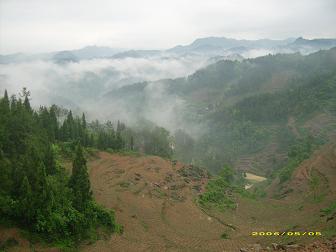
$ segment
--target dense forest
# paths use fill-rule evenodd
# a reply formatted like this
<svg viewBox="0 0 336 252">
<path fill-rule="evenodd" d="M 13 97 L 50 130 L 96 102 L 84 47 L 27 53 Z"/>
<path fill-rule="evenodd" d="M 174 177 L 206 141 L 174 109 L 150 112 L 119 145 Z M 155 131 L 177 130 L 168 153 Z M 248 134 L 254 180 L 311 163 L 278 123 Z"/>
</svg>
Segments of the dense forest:
<svg viewBox="0 0 336 252">
<path fill-rule="evenodd" d="M 132 114 L 135 107 L 137 114 L 141 114 L 153 105 L 147 95 L 147 88 L 152 85 L 161 85 L 165 97 L 173 97 L 167 100 L 168 105 L 174 106 L 175 96 L 184 101 L 183 106 L 176 107 L 173 114 L 166 117 L 177 121 L 172 123 L 175 127 L 173 134 L 175 138 L 175 150 L 174 157 L 184 162 L 189 162 L 209 168 L 214 173 L 219 172 L 224 163 L 235 166 L 239 159 L 248 155 L 255 155 L 264 151 L 271 146 L 275 146 L 272 155 L 279 153 L 286 155 L 291 146 L 313 133 L 301 126 L 318 114 L 325 114 L 331 118 L 335 118 L 336 56 L 336 47 L 307 55 L 302 55 L 298 53 L 269 55 L 261 57 L 239 61 L 222 60 L 196 72 L 186 77 L 161 80 L 154 82 L 143 82 L 123 87 L 112 92 L 106 94 L 106 104 L 110 98 L 128 106 L 128 112 Z M 274 170 L 284 165 L 285 160 L 281 160 L 274 163 L 266 162 L 255 168 L 264 175 L 271 175 Z M 314 136 L 321 140 L 328 140 L 328 132 L 333 130 L 325 125 L 319 134 Z M 295 133 L 292 126 L 301 129 Z M 294 125 L 290 125 L 289 121 L 293 121 Z"/>
<path fill-rule="evenodd" d="M 206 163 L 215 169 L 224 163 L 232 163 L 240 156 L 257 152 L 263 149 L 269 144 L 273 143 L 277 144 L 279 151 L 285 151 L 302 138 L 308 137 L 311 133 L 307 131 L 302 131 L 298 133 L 301 135 L 295 135 L 288 125 L 289 118 L 295 118 L 295 121 L 304 122 L 311 118 L 318 113 L 326 113 L 331 116 L 335 116 L 336 108 L 336 71 L 332 74 L 320 75 L 300 86 L 287 90 L 264 94 L 259 94 L 245 98 L 233 105 L 221 108 L 207 115 L 209 128 L 209 134 L 204 135 L 199 141 L 195 149 L 198 154 L 207 153 L 207 156 L 203 156 L 206 161 L 200 161 L 204 164 Z M 327 129 L 314 136 L 322 141 L 328 141 L 327 132 L 334 129 Z M 222 155 L 223 151 L 226 155 Z"/>
<path fill-rule="evenodd" d="M 149 127 L 138 132 L 127 128 L 125 124 L 118 121 L 116 127 L 109 121 L 103 124 L 98 121 L 87 123 L 84 113 L 81 117 L 75 116 L 71 112 L 53 105 L 49 108 L 41 107 L 36 111 L 30 106 L 30 93 L 25 87 L 18 96 L 13 95 L 9 97 L 6 90 L 0 101 L 0 208 L 1 222 L 12 222 L 36 234 L 50 242 L 60 242 L 70 245 L 78 242 L 83 239 L 95 237 L 97 227 L 101 226 L 110 232 L 122 232 L 122 227 L 115 223 L 114 212 L 106 209 L 96 204 L 92 196 L 89 177 L 86 162 L 87 151 L 91 148 L 115 152 L 120 151 L 141 151 L 147 154 L 154 154 L 169 158 L 171 154 L 169 139 L 169 133 L 165 130 L 156 126 Z M 72 159 L 72 172 L 68 171 L 61 165 L 64 159 Z"/>
<path fill-rule="evenodd" d="M 313 133 L 302 126 L 317 115 L 325 114 L 330 118 L 336 118 L 336 48 L 326 51 L 322 51 L 306 56 L 298 54 L 282 55 L 270 55 L 241 62 L 221 61 L 195 73 L 184 80 L 178 79 L 169 83 L 170 92 L 177 92 L 187 99 L 194 112 L 193 121 L 203 125 L 204 130 L 201 137 L 193 138 L 184 131 L 184 139 L 190 143 L 185 147 L 182 142 L 178 140 L 176 148 L 180 150 L 178 157 L 185 161 L 192 161 L 196 164 L 207 167 L 213 172 L 219 172 L 223 164 L 235 165 L 238 160 L 246 155 L 253 156 L 264 151 L 271 146 L 275 146 L 275 153 L 282 153 L 287 156 L 288 150 L 306 139 L 316 138 L 313 142 L 324 142 L 329 140 L 328 135 L 336 129 L 329 125 L 321 125 L 322 130 Z M 270 176 L 277 169 L 286 164 L 284 159 L 279 164 L 267 162 L 267 167 L 256 167 L 258 171 Z M 197 100 L 193 98 L 193 93 L 203 93 L 204 100 Z"/>
<path fill-rule="evenodd" d="M 81 126 L 70 131 L 58 131 L 58 124 L 53 107 L 49 110 L 42 108 L 37 112 L 31 108 L 29 100 L 29 93 L 25 88 L 18 99 L 15 95 L 9 98 L 6 91 L 0 102 L 0 179 L 1 183 L 0 194 L 0 209 L 2 221 L 11 221 L 35 233 L 39 234 L 48 241 L 72 243 L 91 236 L 94 229 L 100 226 L 105 226 L 112 232 L 121 230 L 119 226 L 115 223 L 113 211 L 105 209 L 94 202 L 92 195 L 86 163 L 80 141 L 77 142 L 73 158 L 73 165 L 71 175 L 60 165 L 57 154 L 54 150 L 57 138 L 66 136 L 58 136 L 59 132 L 73 135 L 65 135 L 68 137 L 84 137 L 84 124 L 77 122 L 72 125 Z M 67 125 L 68 119 L 63 125 Z"/>
<path fill-rule="evenodd" d="M 308 129 L 307 123 L 319 115 L 327 115 L 331 122 L 336 122 L 336 70 L 333 64 L 336 49 L 331 49 L 329 54 L 323 51 L 309 56 L 289 55 L 266 56 L 252 60 L 219 62 L 184 79 L 164 80 L 166 91 L 182 96 L 187 103 L 184 113 L 177 116 L 184 116 L 187 112 L 186 120 L 190 120 L 188 125 L 196 124 L 202 126 L 202 134 L 195 136 L 184 124 L 172 134 L 166 129 L 142 118 L 131 127 L 120 121 L 110 122 L 88 121 L 84 113 L 74 114 L 71 110 L 55 105 L 34 109 L 30 104 L 32 94 L 25 88 L 17 95 L 9 96 L 6 90 L 0 102 L 0 221 L 17 225 L 45 240 L 70 246 L 77 244 L 84 239 L 97 239 L 97 228 L 101 227 L 108 232 L 122 232 L 123 228 L 116 223 L 113 210 L 109 210 L 97 204 L 93 199 L 86 159 L 95 152 L 100 151 L 134 154 L 155 155 L 168 159 L 176 159 L 187 163 L 191 163 L 191 167 L 204 167 L 217 176 L 212 177 L 197 199 L 198 205 L 203 209 L 214 207 L 222 211 L 236 208 L 236 196 L 257 197 L 258 192 L 249 193 L 245 189 L 246 181 L 237 161 L 245 157 L 258 157 L 261 152 L 269 155 L 259 159 L 266 162 L 266 168 L 256 162 L 249 169 L 274 180 L 278 179 L 280 185 L 285 184 L 302 161 L 310 157 L 314 150 L 331 139 L 330 134 L 335 133 L 335 124 L 325 125 L 321 122 L 318 130 L 314 132 Z M 120 89 L 117 96 L 134 97 L 134 92 L 140 92 L 137 102 L 144 102 L 145 97 L 141 91 L 148 83 L 141 83 L 136 85 Z M 208 84 L 206 88 L 213 91 L 205 95 L 206 99 L 196 100 L 192 94 L 196 90 L 201 94 L 204 90 L 204 83 Z M 279 88 L 274 89 L 274 79 L 287 75 Z M 65 160 L 72 162 L 72 170 L 66 169 L 63 164 Z M 288 78 L 289 66 L 294 67 Z M 279 154 L 281 159 L 277 159 L 275 154 Z M 307 75 L 303 73 L 311 69 Z"/>
</svg>

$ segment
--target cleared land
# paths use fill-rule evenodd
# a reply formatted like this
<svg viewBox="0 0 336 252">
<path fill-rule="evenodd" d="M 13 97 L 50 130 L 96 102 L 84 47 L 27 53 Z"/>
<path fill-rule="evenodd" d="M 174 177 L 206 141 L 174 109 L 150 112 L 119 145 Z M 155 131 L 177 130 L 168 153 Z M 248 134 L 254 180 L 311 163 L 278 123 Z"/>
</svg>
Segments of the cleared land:
<svg viewBox="0 0 336 252">
<path fill-rule="evenodd" d="M 291 248 L 286 251 L 314 251 L 318 247 L 319 251 L 331 251 L 333 244 L 326 242 L 326 238 L 336 231 L 336 218 L 330 215 L 321 215 L 320 209 L 329 207 L 331 202 L 335 202 L 336 160 L 336 148 L 332 146 L 326 146 L 303 163 L 293 175 L 293 179 L 288 184 L 280 186 L 274 182 L 265 190 L 269 197 L 261 198 L 256 200 L 237 196 L 237 209 L 223 212 L 200 209 L 195 202 L 197 195 L 203 191 L 208 180 L 208 175 L 190 166 L 186 166 L 180 163 L 173 164 L 168 160 L 153 156 L 130 156 L 100 152 L 97 157 L 89 161 L 88 165 L 93 193 L 97 201 L 106 207 L 115 209 L 117 222 L 124 226 L 124 234 L 106 237 L 93 244 L 84 244 L 80 247 L 80 251 L 211 251 L 239 251 L 243 248 L 247 251 L 268 251 L 267 246 L 273 251 L 272 243 L 283 245 L 294 244 L 309 244 L 305 247 Z M 18 230 L 2 228 L 0 232 L 0 239 L 6 240 L 12 237 L 19 243 L 6 251 L 52 251 L 60 251 L 54 248 L 46 248 L 39 244 L 32 245 L 27 240 L 22 238 Z M 323 235 L 318 237 L 298 236 L 252 236 L 251 232 L 258 232 L 315 231 L 321 231 Z M 318 177 L 320 182 L 312 190 L 311 183 L 313 176 Z M 259 182 L 264 178 L 251 174 L 246 174 L 252 179 Z M 278 194 L 282 197 L 272 197 Z"/>
</svg>

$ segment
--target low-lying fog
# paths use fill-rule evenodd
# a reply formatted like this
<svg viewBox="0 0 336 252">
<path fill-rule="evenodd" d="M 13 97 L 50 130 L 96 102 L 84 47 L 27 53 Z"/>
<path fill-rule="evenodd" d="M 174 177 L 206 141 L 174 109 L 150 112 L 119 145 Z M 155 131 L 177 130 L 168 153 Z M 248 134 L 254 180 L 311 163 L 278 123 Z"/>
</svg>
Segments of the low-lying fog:
<svg viewBox="0 0 336 252">
<path fill-rule="evenodd" d="M 143 109 L 144 113 L 135 115 L 131 104 L 126 104 L 119 100 L 104 99 L 102 103 L 102 97 L 107 93 L 124 86 L 139 82 L 181 77 L 190 75 L 197 70 L 206 66 L 210 62 L 206 56 L 187 56 L 183 57 L 132 58 L 110 59 L 101 59 L 83 60 L 76 62 L 57 63 L 51 60 L 47 61 L 39 60 L 27 62 L 4 64 L 0 64 L 0 90 L 2 94 L 6 88 L 9 94 L 18 94 L 22 87 L 27 87 L 31 92 L 31 104 L 35 106 L 56 104 L 78 112 L 85 111 L 89 119 L 115 120 L 119 119 L 131 123 L 140 118 L 145 118 L 171 130 L 176 130 L 176 114 L 183 104 L 183 100 L 166 94 L 163 85 L 149 85 L 145 90 L 146 102 Z"/>
</svg>

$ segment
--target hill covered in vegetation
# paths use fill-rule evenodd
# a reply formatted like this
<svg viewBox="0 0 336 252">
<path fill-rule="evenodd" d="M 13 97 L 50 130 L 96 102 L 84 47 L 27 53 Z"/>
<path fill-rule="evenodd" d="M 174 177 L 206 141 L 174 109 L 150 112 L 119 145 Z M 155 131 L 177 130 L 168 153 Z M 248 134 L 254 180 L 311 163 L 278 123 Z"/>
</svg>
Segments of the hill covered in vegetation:
<svg viewBox="0 0 336 252">
<path fill-rule="evenodd" d="M 220 170 L 224 163 L 228 163 L 240 169 L 251 169 L 265 175 L 271 175 L 273 171 L 283 165 L 287 158 L 287 153 L 290 147 L 305 138 L 312 136 L 319 142 L 328 141 L 335 131 L 335 114 L 336 48 L 304 56 L 297 54 L 284 54 L 272 55 L 240 61 L 221 61 L 207 67 L 185 78 L 163 80 L 152 83 L 143 82 L 122 88 L 105 95 L 106 99 L 120 100 L 121 104 L 128 104 L 130 113 L 132 113 L 132 107 L 136 108 L 136 114 L 141 114 L 153 104 L 147 95 L 148 89 L 154 86 L 159 86 L 160 97 L 159 104 L 163 103 L 175 109 L 167 116 L 175 129 L 176 143 L 176 158 L 185 162 L 191 162 L 206 167 L 215 172 Z M 319 124 L 321 117 L 324 122 Z"/>
</svg>

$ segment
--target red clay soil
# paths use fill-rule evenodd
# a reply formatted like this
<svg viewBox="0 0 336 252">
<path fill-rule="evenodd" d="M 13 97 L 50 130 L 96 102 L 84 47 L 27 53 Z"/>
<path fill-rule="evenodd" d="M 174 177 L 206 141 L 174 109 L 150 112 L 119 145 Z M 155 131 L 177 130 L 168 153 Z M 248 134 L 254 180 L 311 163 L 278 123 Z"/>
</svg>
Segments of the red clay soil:
<svg viewBox="0 0 336 252">
<path fill-rule="evenodd" d="M 318 204 L 310 201 L 294 190 L 293 195 L 280 200 L 266 198 L 258 200 L 243 198 L 238 198 L 237 209 L 220 212 L 212 210 L 203 211 L 196 205 L 194 201 L 198 193 L 202 192 L 207 182 L 206 176 L 199 179 L 182 176 L 181 170 L 184 166 L 180 163 L 174 164 L 167 160 L 153 156 L 130 156 L 100 152 L 97 158 L 88 162 L 91 184 L 94 196 L 97 202 L 108 208 L 114 208 L 117 222 L 124 226 L 124 233 L 120 235 L 114 234 L 93 244 L 80 246 L 80 251 L 128 251 L 247 251 L 333 251 L 334 243 L 328 241 L 323 237 L 301 237 L 251 236 L 251 232 L 274 231 L 323 231 L 327 227 L 332 228 L 336 226 L 336 219 L 326 222 L 326 218 L 320 216 L 320 208 L 329 206 L 336 198 L 331 192 L 327 196 L 328 200 Z M 331 146 L 321 152 L 317 152 L 308 163 L 304 163 L 294 175 L 293 185 L 300 187 L 299 181 L 309 175 L 308 164 L 312 164 L 327 180 L 329 185 L 328 190 L 334 192 L 335 184 L 334 177 L 336 173 L 332 165 L 336 161 L 331 154 L 335 149 Z M 13 236 L 19 242 L 19 246 L 11 248 L 7 251 L 31 251 L 29 242 L 21 238 L 16 229 L 0 229 L 0 243 Z M 38 251 L 58 251 L 51 249 L 44 249 L 40 246 L 34 245 Z M 228 235 L 228 240 L 220 237 L 224 234 Z M 289 247 L 285 244 L 294 244 Z"/>
<path fill-rule="evenodd" d="M 115 209 L 117 222 L 123 225 L 125 231 L 123 235 L 114 235 L 109 239 L 99 241 L 92 245 L 82 247 L 82 251 L 239 251 L 243 248 L 247 248 L 247 251 L 255 251 L 252 243 L 259 249 L 268 247 L 272 250 L 271 243 L 285 244 L 290 243 L 308 244 L 314 242 L 320 242 L 319 238 L 304 237 L 297 239 L 291 239 L 275 237 L 252 237 L 250 232 L 259 231 L 310 230 L 319 231 L 323 225 L 317 225 L 321 220 L 318 214 L 320 207 L 315 207 L 310 210 L 310 205 L 304 205 L 304 211 L 299 210 L 301 203 L 284 200 L 275 200 L 269 199 L 259 200 L 239 199 L 236 211 L 229 210 L 223 213 L 212 211 L 204 212 L 194 203 L 194 199 L 198 192 L 192 189 L 199 186 L 203 190 L 206 180 L 186 182 L 184 177 L 180 176 L 177 171 L 182 168 L 182 164 L 178 163 L 174 166 L 171 162 L 158 157 L 150 156 L 134 157 L 99 153 L 100 158 L 89 163 L 92 188 L 97 201 L 107 207 Z M 221 239 L 223 233 L 228 234 L 229 239 Z"/>
<path fill-rule="evenodd" d="M 155 156 L 145 157 L 132 157 L 100 153 L 101 159 L 89 163 L 92 187 L 96 200 L 105 206 L 116 210 L 117 222 L 123 225 L 125 230 L 123 236 L 115 235 L 108 241 L 99 241 L 94 245 L 82 248 L 86 251 L 214 251 L 233 251 L 238 248 L 237 244 L 233 244 L 231 240 L 221 240 L 220 238 L 225 226 L 207 215 L 198 208 L 193 201 L 193 197 L 197 192 L 191 188 L 197 185 L 202 188 L 206 181 L 187 181 L 175 171 L 183 167 L 179 162 L 174 166 L 170 162 Z"/>
</svg>

